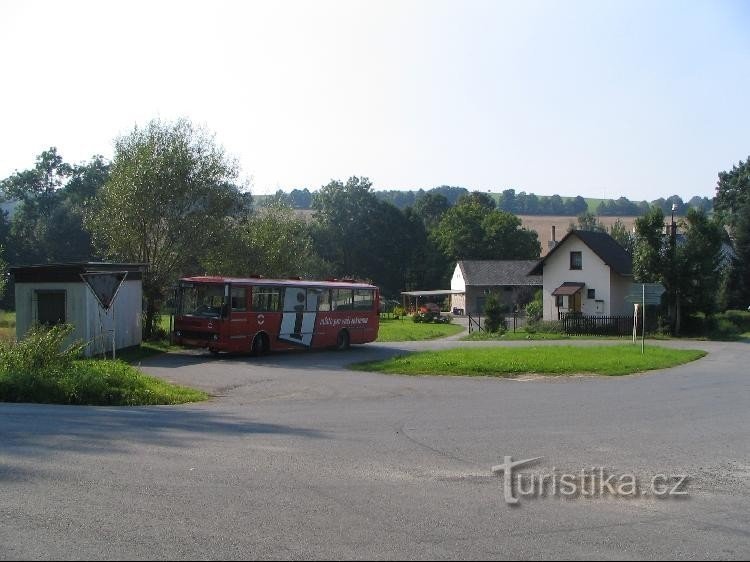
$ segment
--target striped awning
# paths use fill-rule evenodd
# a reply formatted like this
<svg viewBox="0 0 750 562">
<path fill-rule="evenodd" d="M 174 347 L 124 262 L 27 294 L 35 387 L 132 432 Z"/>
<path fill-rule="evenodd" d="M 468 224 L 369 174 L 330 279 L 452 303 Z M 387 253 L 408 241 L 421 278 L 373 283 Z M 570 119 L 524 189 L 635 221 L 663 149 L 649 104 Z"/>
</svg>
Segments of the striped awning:
<svg viewBox="0 0 750 562">
<path fill-rule="evenodd" d="M 574 295 L 583 289 L 585 285 L 584 283 L 572 282 L 564 282 L 562 285 L 555 289 L 552 293 L 553 296 L 570 296 Z"/>
</svg>

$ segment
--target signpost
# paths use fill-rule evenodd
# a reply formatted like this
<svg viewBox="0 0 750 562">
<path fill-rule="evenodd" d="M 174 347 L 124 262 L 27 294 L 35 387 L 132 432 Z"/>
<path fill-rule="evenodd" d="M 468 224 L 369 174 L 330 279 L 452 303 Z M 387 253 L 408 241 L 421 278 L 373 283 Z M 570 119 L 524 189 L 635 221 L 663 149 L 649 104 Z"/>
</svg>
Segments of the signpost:
<svg viewBox="0 0 750 562">
<path fill-rule="evenodd" d="M 639 304 L 642 311 L 642 354 L 645 353 L 645 327 L 646 323 L 645 319 L 646 309 L 646 305 L 660 305 L 662 296 L 666 289 L 661 283 L 645 283 L 641 284 L 633 284 L 628 295 L 624 298 L 628 302 L 635 304 L 634 321 L 634 344 L 636 333 L 636 323 L 639 310 Z"/>
<path fill-rule="evenodd" d="M 116 325 L 115 310 L 113 306 L 116 297 L 122 284 L 127 276 L 127 272 L 90 272 L 79 275 L 93 293 L 101 307 L 105 312 L 112 308 L 112 356 L 115 360 L 116 352 Z"/>
</svg>

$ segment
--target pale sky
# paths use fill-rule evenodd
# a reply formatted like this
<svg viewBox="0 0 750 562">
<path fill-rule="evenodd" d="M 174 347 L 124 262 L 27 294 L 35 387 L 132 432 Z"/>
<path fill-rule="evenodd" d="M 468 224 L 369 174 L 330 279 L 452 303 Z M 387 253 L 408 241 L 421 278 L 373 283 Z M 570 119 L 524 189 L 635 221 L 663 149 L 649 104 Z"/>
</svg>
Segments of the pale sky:
<svg viewBox="0 0 750 562">
<path fill-rule="evenodd" d="M 41 151 L 55 145 L 68 163 L 87 160 L 96 153 L 111 158 L 114 138 L 155 117 L 168 120 L 184 116 L 214 132 L 219 143 L 238 160 L 255 194 L 321 185 L 353 175 L 369 176 L 377 189 L 427 189 L 444 184 L 491 191 L 513 188 L 543 195 L 626 196 L 636 201 L 674 194 L 713 196 L 717 173 L 750 156 L 750 1 L 455 1 L 235 1 L 59 1 L 0 0 L 0 178 L 30 166 Z"/>
</svg>

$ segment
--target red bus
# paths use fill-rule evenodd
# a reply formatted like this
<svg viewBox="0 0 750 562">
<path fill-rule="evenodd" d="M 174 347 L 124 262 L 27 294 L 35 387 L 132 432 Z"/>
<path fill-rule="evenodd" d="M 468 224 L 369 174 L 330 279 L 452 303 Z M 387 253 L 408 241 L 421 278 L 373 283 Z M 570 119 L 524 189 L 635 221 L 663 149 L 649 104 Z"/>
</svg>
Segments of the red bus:
<svg viewBox="0 0 750 562">
<path fill-rule="evenodd" d="M 191 277 L 180 279 L 177 292 L 177 309 L 174 321 L 174 341 L 184 346 L 206 348 L 213 353 L 224 352 L 249 352 L 258 355 L 269 351 L 333 347 L 346 350 L 350 345 L 371 342 L 377 338 L 379 325 L 379 289 L 371 284 L 333 280 L 329 281 L 279 280 L 256 278 Z"/>
</svg>

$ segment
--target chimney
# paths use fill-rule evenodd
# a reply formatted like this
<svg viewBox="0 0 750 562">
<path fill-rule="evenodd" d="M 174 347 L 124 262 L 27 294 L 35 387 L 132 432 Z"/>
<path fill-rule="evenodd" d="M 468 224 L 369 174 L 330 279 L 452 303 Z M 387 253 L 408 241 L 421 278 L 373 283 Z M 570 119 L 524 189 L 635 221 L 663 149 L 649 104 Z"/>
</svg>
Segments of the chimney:
<svg viewBox="0 0 750 562">
<path fill-rule="evenodd" d="M 551 229 L 551 239 L 548 243 L 548 248 L 549 250 L 553 249 L 556 245 L 557 244 L 556 237 L 556 226 L 552 224 Z"/>
</svg>

